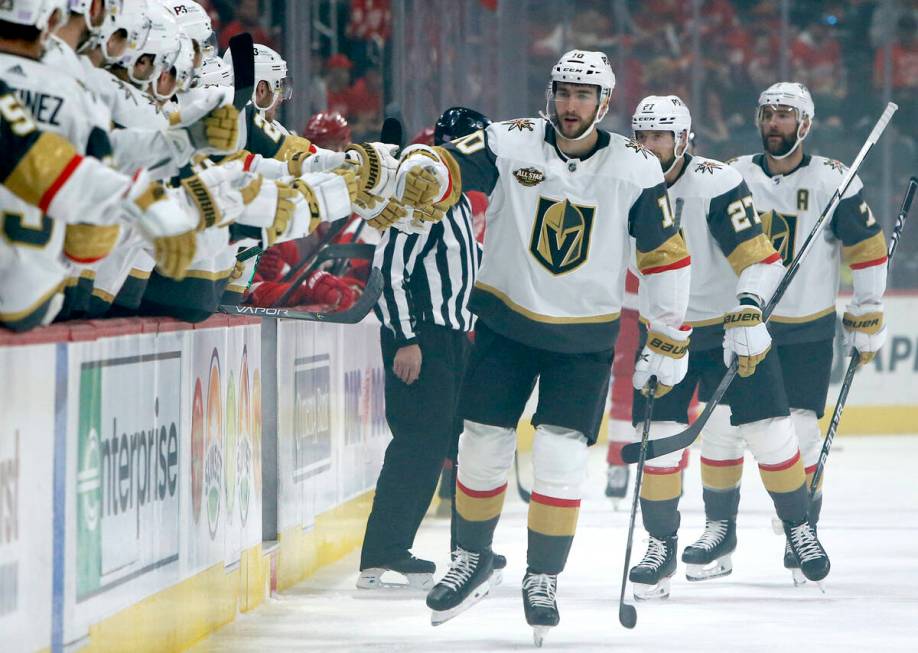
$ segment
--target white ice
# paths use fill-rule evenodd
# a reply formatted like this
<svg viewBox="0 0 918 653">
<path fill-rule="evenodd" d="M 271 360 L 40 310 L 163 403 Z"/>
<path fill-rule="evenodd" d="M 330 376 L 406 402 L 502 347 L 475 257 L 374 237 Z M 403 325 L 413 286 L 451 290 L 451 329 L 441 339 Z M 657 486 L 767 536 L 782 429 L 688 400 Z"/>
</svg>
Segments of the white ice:
<svg viewBox="0 0 918 653">
<path fill-rule="evenodd" d="M 618 622 L 618 600 L 630 501 L 616 513 L 603 495 L 605 446 L 594 448 L 577 531 L 567 568 L 559 579 L 560 625 L 547 635 L 544 650 L 593 651 L 646 651 L 655 649 L 717 653 L 737 651 L 918 651 L 918 435 L 837 438 L 826 470 L 826 498 L 818 533 L 833 562 L 824 595 L 811 583 L 796 589 L 782 563 L 784 539 L 772 533 L 772 507 L 750 456 L 746 460 L 733 575 L 700 583 L 687 583 L 681 561 L 668 600 L 637 604 L 637 628 L 625 631 Z M 444 625 L 432 628 L 422 594 L 355 590 L 359 554 L 354 553 L 232 623 L 192 649 L 197 652 L 290 651 L 493 651 L 533 649 L 532 636 L 523 616 L 519 585 L 525 569 L 526 507 L 515 494 L 512 482 L 493 548 L 509 557 L 504 582 L 479 604 Z M 681 507 L 680 549 L 700 535 L 704 522 L 697 452 L 693 451 Z M 427 518 L 413 548 L 416 555 L 435 560 L 441 575 L 448 565 L 449 520 Z M 637 529 L 632 564 L 644 554 L 644 532 Z"/>
</svg>

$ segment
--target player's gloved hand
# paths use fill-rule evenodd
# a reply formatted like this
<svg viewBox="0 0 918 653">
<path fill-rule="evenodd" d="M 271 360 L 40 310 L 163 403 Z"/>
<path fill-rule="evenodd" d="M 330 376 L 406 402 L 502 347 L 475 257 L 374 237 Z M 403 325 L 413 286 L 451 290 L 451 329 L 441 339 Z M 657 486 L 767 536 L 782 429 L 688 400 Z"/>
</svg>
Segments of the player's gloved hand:
<svg viewBox="0 0 918 653">
<path fill-rule="evenodd" d="M 288 291 L 291 286 L 290 282 L 272 281 L 255 282 L 251 287 L 246 299 L 246 303 L 260 307 L 271 307 L 275 306 L 282 296 Z"/>
<path fill-rule="evenodd" d="M 656 376 L 657 380 L 656 397 L 661 397 L 667 393 L 684 378 L 688 367 L 688 347 L 692 330 L 688 327 L 682 327 L 686 330 L 660 325 L 651 328 L 647 337 L 647 341 L 635 366 L 633 377 L 633 387 L 647 394 L 647 387 L 651 376 Z"/>
<path fill-rule="evenodd" d="M 360 189 L 359 185 L 358 170 L 351 164 L 346 163 L 328 171 L 332 174 L 340 176 L 345 181 L 350 202 L 353 203 L 357 198 Z"/>
<path fill-rule="evenodd" d="M 358 179 L 360 199 L 366 194 L 386 199 L 392 195 L 395 185 L 395 176 L 400 163 L 393 157 L 399 146 L 379 143 L 350 144 L 345 151 L 346 159 L 355 165 Z M 368 200 L 360 203 L 367 204 Z"/>
<path fill-rule="evenodd" d="M 885 344 L 887 332 L 884 320 L 883 304 L 870 304 L 861 306 L 855 305 L 847 305 L 842 322 L 845 333 L 845 346 L 855 350 L 860 354 L 860 364 L 864 365 L 872 361 L 879 349 Z"/>
<path fill-rule="evenodd" d="M 209 112 L 198 121 L 187 127 L 192 144 L 196 150 L 212 153 L 231 153 L 236 150 L 239 138 L 239 113 L 230 103 L 216 108 Z"/>
<path fill-rule="evenodd" d="M 66 224 L 64 244 L 64 254 L 72 261 L 83 264 L 93 263 L 107 256 L 115 246 L 120 234 L 120 226 L 116 224 L 112 225 L 105 225 L 78 223 Z"/>
<path fill-rule="evenodd" d="M 396 199 L 391 199 L 385 202 L 376 203 L 373 209 L 366 209 L 355 203 L 354 208 L 354 212 L 366 221 L 372 227 L 380 231 L 383 231 L 391 227 L 407 216 L 407 211 Z"/>
<path fill-rule="evenodd" d="M 343 310 L 350 307 L 356 299 L 357 292 L 345 281 L 326 271 L 319 270 L 311 273 L 292 297 L 294 305 L 311 304 L 317 304 L 330 305 Z"/>
<path fill-rule="evenodd" d="M 287 185 L 276 181 L 277 189 L 277 201 L 275 209 L 274 220 L 272 226 L 267 230 L 268 246 L 273 245 L 278 239 L 286 234 L 297 208 L 297 204 L 304 201 L 301 193 Z"/>
<path fill-rule="evenodd" d="M 181 203 L 167 193 L 165 188 L 158 182 L 150 183 L 141 176 L 129 192 L 125 206 L 126 211 L 147 239 L 153 243 L 157 265 L 161 272 L 167 276 L 177 279 L 184 278 L 186 270 L 193 260 L 196 251 L 195 228 L 198 220 L 197 216 L 189 213 Z"/>
<path fill-rule="evenodd" d="M 442 220 L 445 215 L 445 205 L 441 202 L 414 208 L 412 217 L 421 222 L 438 222 Z"/>
<path fill-rule="evenodd" d="M 738 372 L 741 377 L 747 377 L 753 374 L 757 365 L 765 358 L 771 346 L 771 337 L 766 326 L 762 321 L 762 310 L 756 306 L 750 305 L 740 305 L 725 315 L 724 320 L 725 333 L 723 344 L 725 365 L 729 366 L 735 354 L 738 358 Z"/>
<path fill-rule="evenodd" d="M 281 253 L 277 248 L 273 247 L 263 252 L 259 259 L 256 271 L 260 281 L 272 281 L 279 280 L 288 266 Z"/>
</svg>

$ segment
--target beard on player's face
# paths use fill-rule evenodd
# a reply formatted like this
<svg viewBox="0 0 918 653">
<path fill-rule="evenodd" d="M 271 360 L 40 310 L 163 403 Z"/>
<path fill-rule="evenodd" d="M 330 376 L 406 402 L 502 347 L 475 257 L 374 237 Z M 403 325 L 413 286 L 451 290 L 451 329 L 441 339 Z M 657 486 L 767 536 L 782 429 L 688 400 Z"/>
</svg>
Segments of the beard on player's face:
<svg viewBox="0 0 918 653">
<path fill-rule="evenodd" d="M 763 126 L 761 129 L 761 136 L 764 150 L 769 154 L 773 156 L 781 156 L 785 155 L 793 149 L 797 139 L 796 130 L 790 134 L 782 133 L 776 129 Z"/>
</svg>

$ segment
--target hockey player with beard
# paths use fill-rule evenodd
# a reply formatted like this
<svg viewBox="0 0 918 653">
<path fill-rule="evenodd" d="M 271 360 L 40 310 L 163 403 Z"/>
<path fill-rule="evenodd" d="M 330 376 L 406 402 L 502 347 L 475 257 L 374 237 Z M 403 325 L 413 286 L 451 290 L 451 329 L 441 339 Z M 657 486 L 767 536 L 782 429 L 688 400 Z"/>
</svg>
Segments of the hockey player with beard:
<svg viewBox="0 0 918 653">
<path fill-rule="evenodd" d="M 113 245 L 119 231 L 118 214 L 105 213 L 103 220 L 85 221 L 99 212 L 88 211 L 66 225 L 41 214 L 47 205 L 41 201 L 38 209 L 24 204 L 4 190 L 4 248 L 8 269 L 3 278 L 4 286 L 16 290 L 5 293 L 0 318 L 8 328 L 24 329 L 49 320 L 57 314 L 63 299 L 58 293 L 68 273 L 69 260 L 81 265 L 93 262 L 106 255 Z M 58 21 L 67 21 L 68 9 L 61 3 L 48 0 L 20 0 L 14 7 L 0 8 L 0 70 L 0 76 L 25 100 L 25 104 L 36 109 L 33 114 L 39 126 L 62 134 L 82 152 L 106 153 L 108 143 L 105 132 L 89 117 L 95 114 L 84 88 L 68 74 L 39 62 L 48 36 Z M 187 231 L 194 225 L 182 212 L 173 218 L 173 226 L 157 231 L 142 229 L 144 236 L 151 241 L 154 253 L 172 274 L 182 274 L 194 245 Z"/>
<path fill-rule="evenodd" d="M 862 195 L 863 184 L 857 176 L 829 218 L 828 225 L 801 266 L 797 277 L 775 308 L 768 325 L 780 364 L 791 414 L 800 445 L 809 487 L 822 448 L 818 421 L 825 409 L 832 361 L 840 264 L 851 267 L 854 294 L 843 315 L 846 346 L 858 350 L 862 364 L 870 362 L 886 340 L 882 300 L 886 285 L 887 250 L 883 233 Z M 752 193 L 756 209 L 762 214 L 763 227 L 787 266 L 793 259 L 798 243 L 802 243 L 832 197 L 847 169 L 840 162 L 804 152 L 804 140 L 812 129 L 815 110 L 809 91 L 800 83 L 780 82 L 763 91 L 758 100 L 757 123 L 764 149 L 760 154 L 742 156 L 730 162 L 745 180 Z M 706 505 L 716 496 L 722 505 L 738 505 L 743 445 L 731 440 L 703 445 L 702 454 L 709 462 L 702 465 Z M 788 534 L 783 565 L 792 571 L 797 584 L 807 576 L 794 531 Z M 815 529 L 823 502 L 820 487 L 811 501 L 809 521 Z"/>
<path fill-rule="evenodd" d="M 688 370 L 683 381 L 654 404 L 650 439 L 666 438 L 687 428 L 689 405 L 697 387 L 702 403 L 710 397 L 735 354 L 739 360 L 739 376 L 730 387 L 725 400 L 702 434 L 702 464 L 709 467 L 709 476 L 722 484 L 738 480 L 705 455 L 705 450 L 725 440 L 746 444 L 755 456 L 765 488 L 769 493 L 808 578 L 821 581 L 829 572 L 829 561 L 807 520 L 808 498 L 804 471 L 784 388 L 778 354 L 771 347 L 771 338 L 761 318 L 763 307 L 785 274 L 780 257 L 764 233 L 749 190 L 739 172 L 723 163 L 687 153 L 691 119 L 688 108 L 677 96 L 649 96 L 640 101 L 631 119 L 636 140 L 659 157 L 677 222 L 693 259 L 690 295 L 686 319 L 693 329 Z M 643 524 L 650 537 L 646 556 L 629 573 L 636 599 L 668 598 L 670 577 L 675 573 L 679 499 L 682 493 L 681 449 L 647 462 L 640 495 Z M 704 537 L 683 552 L 683 561 L 689 563 L 688 580 L 697 580 L 731 573 L 729 553 L 735 546 L 735 506 L 705 486 L 707 525 Z M 636 426 L 644 412 L 645 397 L 635 391 L 632 408 Z M 712 551 L 721 554 L 714 569 L 704 570 Z M 646 312 L 646 294 L 639 292 L 641 314 Z"/>
<path fill-rule="evenodd" d="M 690 258 L 674 222 L 658 160 L 636 141 L 597 128 L 607 112 L 615 77 L 603 53 L 571 50 L 552 68 L 544 117 L 500 122 L 439 148 L 417 145 L 405 150 L 397 176 L 408 194 L 434 198 L 475 189 L 490 195 L 487 217 L 487 246 L 469 307 L 478 316 L 476 340 L 459 401 L 464 424 L 458 455 L 456 548 L 450 570 L 426 597 L 435 625 L 453 617 L 487 595 L 493 568 L 492 537 L 501 512 L 516 444 L 515 429 L 537 378 L 540 385 L 533 452 L 534 482 L 528 520 L 528 567 L 522 585 L 524 611 L 537 643 L 559 620 L 556 598 L 558 574 L 564 569 L 576 527 L 589 446 L 595 442 L 604 410 L 626 269 L 633 256 L 645 277 L 651 334 L 633 378 L 635 388 L 655 388 L 660 397 L 685 376 L 690 328 L 682 325 L 688 298 Z"/>
</svg>

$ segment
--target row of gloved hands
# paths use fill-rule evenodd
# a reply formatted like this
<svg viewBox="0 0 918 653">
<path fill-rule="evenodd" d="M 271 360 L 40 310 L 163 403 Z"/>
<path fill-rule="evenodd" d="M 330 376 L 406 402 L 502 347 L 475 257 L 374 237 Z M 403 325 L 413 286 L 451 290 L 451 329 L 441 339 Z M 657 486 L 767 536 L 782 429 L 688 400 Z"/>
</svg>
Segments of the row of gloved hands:
<svg viewBox="0 0 918 653">
<path fill-rule="evenodd" d="M 654 325 L 648 333 L 647 342 L 635 366 L 632 385 L 646 394 L 651 376 L 657 379 L 656 397 L 663 396 L 683 379 L 688 369 L 688 350 L 692 328 L 685 326 L 678 329 L 662 325 Z M 762 310 L 756 305 L 741 304 L 724 316 L 724 364 L 729 367 L 735 355 L 738 359 L 738 375 L 747 377 L 753 374 L 757 365 L 765 358 L 772 345 L 772 339 L 762 318 Z M 848 304 L 842 320 L 846 349 L 858 351 L 861 366 L 871 362 L 886 340 L 886 331 L 882 304 Z"/>
</svg>

